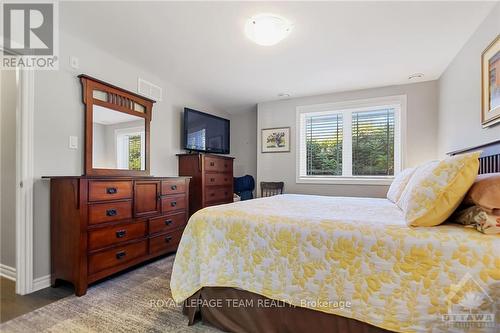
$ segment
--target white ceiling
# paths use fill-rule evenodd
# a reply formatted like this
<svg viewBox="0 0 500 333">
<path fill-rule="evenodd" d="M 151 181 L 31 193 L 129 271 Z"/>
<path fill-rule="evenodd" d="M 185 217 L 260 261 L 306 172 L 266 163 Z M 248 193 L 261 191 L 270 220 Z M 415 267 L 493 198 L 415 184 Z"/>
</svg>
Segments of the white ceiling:
<svg viewBox="0 0 500 333">
<path fill-rule="evenodd" d="M 418 72 L 425 73 L 424 81 L 437 79 L 493 7 L 495 2 L 448 2 L 241 2 L 113 2 L 99 3 L 65 2 L 60 4 L 60 19 L 62 28 L 154 73 L 178 86 L 204 98 L 215 107 L 232 113 L 247 109 L 259 102 L 279 99 L 278 94 L 286 91 L 294 97 L 388 85 L 409 83 L 408 75 Z M 244 36 L 244 26 L 246 19 L 261 12 L 270 12 L 286 17 L 295 25 L 292 33 L 281 43 L 268 47 L 258 46 Z"/>
</svg>

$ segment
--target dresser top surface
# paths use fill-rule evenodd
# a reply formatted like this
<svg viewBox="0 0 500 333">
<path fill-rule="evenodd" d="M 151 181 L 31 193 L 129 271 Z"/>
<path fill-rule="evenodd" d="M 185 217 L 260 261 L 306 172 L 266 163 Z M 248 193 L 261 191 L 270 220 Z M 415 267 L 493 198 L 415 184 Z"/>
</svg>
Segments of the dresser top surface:
<svg viewBox="0 0 500 333">
<path fill-rule="evenodd" d="M 185 156 L 199 156 L 212 157 L 224 159 L 229 159 L 234 160 L 235 158 L 231 156 L 226 155 L 222 155 L 206 153 L 183 153 L 181 154 L 177 154 L 175 155 L 180 157 Z"/>
<path fill-rule="evenodd" d="M 193 177 L 187 176 L 96 176 L 87 176 L 83 175 L 81 176 L 42 176 L 41 179 L 91 179 L 100 180 L 98 179 L 107 180 L 161 180 L 166 179 L 164 180 L 175 179 L 189 179 Z"/>
</svg>

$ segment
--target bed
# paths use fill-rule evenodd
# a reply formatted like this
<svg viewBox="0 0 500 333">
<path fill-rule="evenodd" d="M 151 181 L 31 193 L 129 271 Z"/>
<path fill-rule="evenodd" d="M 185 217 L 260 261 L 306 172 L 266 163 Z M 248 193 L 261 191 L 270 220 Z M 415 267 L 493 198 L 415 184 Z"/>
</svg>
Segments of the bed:
<svg viewBox="0 0 500 333">
<path fill-rule="evenodd" d="M 489 293 L 498 291 L 500 264 L 500 237 L 486 236 L 456 224 L 447 224 L 432 228 L 407 228 L 401 209 L 386 199 L 334 197 L 286 194 L 277 196 L 206 208 L 193 215 L 184 232 L 175 261 L 171 281 L 172 296 L 176 302 L 185 302 L 184 310 L 192 325 L 196 316 L 201 314 L 202 319 L 223 330 L 238 332 L 300 332 L 307 331 L 354 332 L 414 332 L 448 330 L 442 319 L 447 310 L 451 286 L 468 276 L 478 280 Z M 493 157 L 493 162 L 486 163 L 488 172 L 499 172 L 498 155 L 484 153 L 481 159 Z M 483 151 L 488 152 L 492 145 Z"/>
</svg>

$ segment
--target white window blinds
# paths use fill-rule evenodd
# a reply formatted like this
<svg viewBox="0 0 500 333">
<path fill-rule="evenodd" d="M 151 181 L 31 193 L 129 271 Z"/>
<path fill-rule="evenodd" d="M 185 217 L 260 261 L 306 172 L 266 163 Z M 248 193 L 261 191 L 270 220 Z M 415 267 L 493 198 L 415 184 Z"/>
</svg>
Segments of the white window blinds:
<svg viewBox="0 0 500 333">
<path fill-rule="evenodd" d="M 389 176 L 394 175 L 394 154 L 395 118 L 394 109 L 389 108 L 384 109 L 352 113 L 352 172 L 353 176 L 364 176 L 368 175 L 377 176 Z"/>
<path fill-rule="evenodd" d="M 306 155 L 306 165 L 307 175 L 342 175 L 342 140 L 343 130 L 342 114 L 339 113 L 335 114 L 313 116 L 305 116 Z"/>
</svg>

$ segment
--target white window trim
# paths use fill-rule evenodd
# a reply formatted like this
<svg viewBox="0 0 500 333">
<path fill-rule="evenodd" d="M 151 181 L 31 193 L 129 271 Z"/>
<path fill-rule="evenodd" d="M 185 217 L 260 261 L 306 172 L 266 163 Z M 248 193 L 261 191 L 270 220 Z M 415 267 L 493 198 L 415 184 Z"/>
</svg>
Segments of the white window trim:
<svg viewBox="0 0 500 333">
<path fill-rule="evenodd" d="M 333 103 L 299 106 L 296 109 L 296 126 L 298 134 L 296 140 L 296 183 L 323 184 L 353 184 L 376 185 L 390 185 L 395 176 L 352 176 L 352 139 L 350 122 L 352 121 L 352 112 L 361 111 L 375 107 L 391 107 L 396 109 L 395 116 L 395 145 L 394 149 L 395 159 L 394 169 L 396 174 L 402 170 L 406 161 L 406 151 L 407 99 L 407 95 L 390 96 L 366 99 L 345 101 Z M 301 128 L 301 120 L 306 113 L 330 114 L 336 112 L 343 114 L 343 149 L 342 153 L 343 163 L 343 176 L 300 176 L 305 167 L 305 140 L 301 140 L 305 137 L 305 128 Z M 400 139 L 398 143 L 397 138 Z"/>
</svg>

